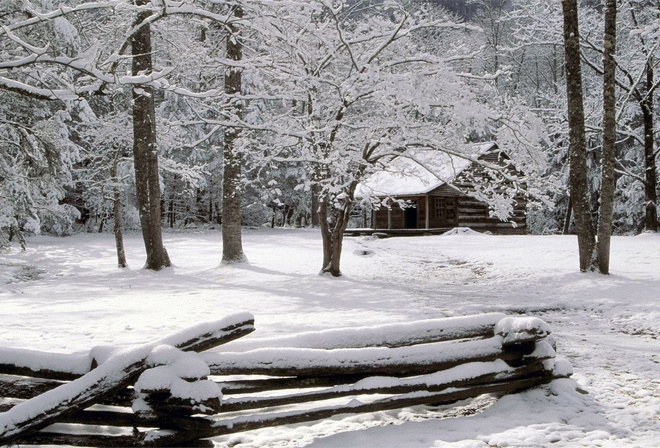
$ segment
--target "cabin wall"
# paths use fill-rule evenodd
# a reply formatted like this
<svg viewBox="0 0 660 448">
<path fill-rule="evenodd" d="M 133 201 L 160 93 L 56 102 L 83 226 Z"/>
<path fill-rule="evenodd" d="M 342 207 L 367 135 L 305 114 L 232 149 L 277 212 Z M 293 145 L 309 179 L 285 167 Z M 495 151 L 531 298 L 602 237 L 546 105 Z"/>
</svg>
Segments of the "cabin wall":
<svg viewBox="0 0 660 448">
<path fill-rule="evenodd" d="M 373 227 L 376 229 L 401 229 L 405 228 L 405 211 L 396 203 L 390 204 L 389 208 L 383 204 L 378 210 L 374 210 L 373 221 Z"/>
<path fill-rule="evenodd" d="M 509 217 L 507 221 L 502 221 L 495 217 L 491 217 L 488 206 L 477 199 L 467 196 L 463 196 L 459 198 L 458 207 L 458 227 L 467 227 L 479 232 L 490 232 L 494 234 L 527 234 L 526 217 L 526 200 L 522 197 L 518 197 L 514 209 L 513 217 Z"/>
<path fill-rule="evenodd" d="M 458 198 L 453 196 L 449 197 L 439 196 L 423 196 L 419 197 L 402 197 L 396 199 L 409 201 L 414 207 L 406 207 L 402 208 L 397 202 L 390 205 L 388 218 L 388 208 L 384 206 L 374 212 L 373 217 L 374 229 L 403 229 L 410 228 L 414 229 L 437 228 L 452 228 L 457 226 L 458 222 Z M 428 226 L 426 213 L 427 205 L 427 200 L 429 209 L 428 220 Z M 411 220 L 411 214 L 415 216 Z"/>
<path fill-rule="evenodd" d="M 389 206 L 383 204 L 379 209 L 374 211 L 372 219 L 374 229 L 404 229 L 409 228 L 418 229 L 422 229 L 426 228 L 425 222 L 426 204 L 424 197 L 410 196 L 406 197 L 398 197 L 396 201 L 405 201 L 411 205 L 403 207 L 397 202 L 390 203 Z"/>
<path fill-rule="evenodd" d="M 428 228 L 432 229 L 462 227 L 468 227 L 480 232 L 490 232 L 494 234 L 526 234 L 527 230 L 526 221 L 526 199 L 521 196 L 517 197 L 513 216 L 506 221 L 502 221 L 495 217 L 491 217 L 488 206 L 479 200 L 469 196 L 457 194 L 456 190 L 452 189 L 452 196 L 428 195 L 429 213 L 429 223 Z M 426 197 L 405 198 L 405 199 L 416 203 L 416 208 L 402 208 L 396 202 L 390 206 L 388 219 L 388 208 L 384 206 L 374 211 L 372 220 L 374 229 L 404 229 L 409 228 L 426 229 Z M 414 227 L 407 225 L 406 213 L 416 213 L 416 223 Z"/>
<path fill-rule="evenodd" d="M 475 179 L 479 183 L 479 177 L 490 178 L 487 172 L 480 166 L 474 164 L 458 176 L 455 180 L 452 187 L 446 184 L 429 193 L 458 197 L 458 218 L 457 227 L 468 227 L 476 231 L 484 232 L 488 231 L 494 234 L 527 234 L 526 220 L 527 210 L 527 200 L 521 193 L 514 197 L 515 204 L 512 216 L 505 221 L 490 216 L 489 207 L 483 202 L 465 193 L 475 192 Z M 482 155 L 479 160 L 496 165 L 506 163 L 509 159 L 504 153 L 495 151 Z M 523 174 L 516 171 L 513 166 L 508 166 L 507 170 L 513 175 Z"/>
</svg>

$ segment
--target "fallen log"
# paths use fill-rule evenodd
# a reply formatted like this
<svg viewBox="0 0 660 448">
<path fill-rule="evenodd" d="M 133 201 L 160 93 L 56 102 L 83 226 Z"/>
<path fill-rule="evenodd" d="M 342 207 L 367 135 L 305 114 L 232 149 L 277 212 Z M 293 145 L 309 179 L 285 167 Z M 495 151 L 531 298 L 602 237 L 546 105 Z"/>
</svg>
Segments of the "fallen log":
<svg viewBox="0 0 660 448">
<path fill-rule="evenodd" d="M 212 426 L 208 419 L 184 415 L 182 416 L 176 413 L 167 415 L 161 414 L 152 417 L 138 415 L 133 413 L 103 410 L 89 410 L 89 409 L 71 415 L 63 416 L 57 423 L 74 424 L 95 425 L 104 427 L 127 428 L 157 428 L 181 431 L 196 430 L 194 431 L 207 430 Z"/>
<path fill-rule="evenodd" d="M 22 400 L 30 399 L 66 383 L 61 381 L 29 377 L 9 376 L 2 376 L 0 379 L 0 396 L 5 397 L 10 397 Z M 132 389 L 125 389 L 108 396 L 102 397 L 97 404 L 116 406 L 126 406 L 130 407 L 134 392 Z M 4 412 L 10 409 L 13 405 L 0 405 L 0 412 Z"/>
<path fill-rule="evenodd" d="M 62 416 L 72 414 L 92 405 L 103 396 L 117 392 L 132 384 L 143 371 L 150 367 L 148 360 L 149 355 L 154 348 L 163 344 L 169 344 L 184 350 L 205 350 L 216 344 L 226 342 L 249 333 L 254 330 L 252 314 L 243 313 L 211 323 L 199 325 L 175 334 L 154 343 L 113 353 L 96 368 L 79 378 L 18 405 L 0 415 L 0 444 L 9 444 L 24 434 L 37 431 L 55 422 Z"/>
<path fill-rule="evenodd" d="M 96 446 L 100 447 L 131 446 L 206 446 L 205 441 L 200 439 L 274 426 L 307 422 L 345 414 L 373 412 L 425 404 L 435 406 L 447 404 L 489 393 L 499 395 L 512 393 L 549 382 L 554 377 L 547 371 L 545 375 L 472 386 L 465 388 L 453 388 L 443 393 L 420 392 L 407 394 L 367 403 L 352 400 L 344 405 L 306 410 L 269 413 L 216 421 L 208 417 L 174 418 L 135 421 L 133 416 L 126 414 L 126 419 L 121 426 L 127 426 L 131 422 L 148 426 L 154 425 L 164 429 L 171 428 L 170 432 L 157 431 L 137 432 L 133 436 L 73 435 L 49 432 L 39 432 L 17 439 L 18 444 L 65 444 L 75 446 Z M 106 418 L 86 419 L 101 425 L 113 420 Z M 95 411 L 84 411 L 85 414 L 91 414 Z"/>
<path fill-rule="evenodd" d="M 351 375 L 342 375 L 315 377 L 311 376 L 277 378 L 234 380 L 217 381 L 225 395 L 230 394 L 241 394 L 272 391 L 270 390 L 319 388 L 335 386 L 339 384 L 354 383 L 369 376 L 364 374 L 355 374 Z"/>
<path fill-rule="evenodd" d="M 333 348 L 333 343 L 337 344 L 335 348 L 354 346 L 370 347 L 379 344 L 385 347 L 400 347 L 410 344 L 435 342 L 447 339 L 492 336 L 497 331 L 504 341 L 503 345 L 511 352 L 521 356 L 535 348 L 534 344 L 523 344 L 524 340 L 515 334 L 522 333 L 539 325 L 530 325 L 529 320 L 525 318 L 510 318 L 502 319 L 502 313 L 490 313 L 483 315 L 430 320 L 417 322 L 302 333 L 296 335 L 272 338 L 267 340 L 259 339 L 243 340 L 230 344 L 231 349 L 259 346 L 267 347 L 280 345 L 280 347 Z M 16 351 L 8 350 L 0 351 L 0 359 L 8 360 L 7 353 L 13 353 L 11 359 L 20 358 L 22 363 L 43 364 L 52 356 L 58 359 L 59 370 L 37 370 L 33 368 L 13 366 L 4 370 L 20 375 L 36 376 L 41 374 L 51 378 L 73 379 L 78 378 L 78 374 L 64 371 L 63 365 L 69 364 L 76 366 L 70 371 L 81 371 L 83 364 L 90 365 L 100 362 L 117 348 L 100 348 L 96 347 L 87 355 L 66 355 L 20 350 Z M 296 378 L 282 378 L 263 381 L 255 380 L 244 382 L 223 382 L 223 389 L 230 393 L 253 392 L 270 389 L 273 385 L 277 388 L 296 387 L 323 387 L 333 385 L 333 382 L 325 377 L 298 377 Z M 8 377 L 0 377 L 0 395 L 28 399 L 62 384 L 60 381 L 35 380 L 32 384 L 28 378 Z M 99 403 L 114 405 L 127 405 L 131 393 L 124 393 L 103 400 Z M 369 375 L 358 373 L 353 375 L 355 381 Z M 35 361 L 29 361 L 31 357 L 26 355 L 35 355 Z M 541 337 L 538 332 L 532 339 Z M 438 329 L 439 324 L 447 326 Z M 535 322 L 544 323 L 537 318 Z M 103 349 L 107 352 L 104 356 Z"/>
<path fill-rule="evenodd" d="M 34 444 L 46 440 L 51 440 L 56 436 L 65 443 L 76 446 L 151 446 L 203 446 L 201 439 L 275 426 L 300 423 L 328 418 L 339 415 L 373 412 L 420 405 L 443 405 L 489 393 L 499 395 L 516 392 L 547 383 L 558 376 L 555 372 L 541 370 L 534 372 L 516 368 L 518 376 L 500 376 L 496 381 L 456 386 L 451 383 L 446 384 L 441 391 L 425 390 L 415 390 L 368 402 L 362 402 L 354 398 L 342 405 L 270 412 L 266 410 L 252 415 L 232 418 L 202 417 L 178 418 L 170 416 L 165 419 L 137 420 L 130 414 L 125 414 L 124 421 L 114 420 L 122 426 L 128 426 L 134 422 L 139 427 L 157 426 L 164 429 L 169 428 L 177 431 L 168 432 L 160 430 L 136 433 L 134 438 L 130 439 L 126 436 L 104 436 L 98 439 L 81 436 L 70 436 L 49 432 L 50 439 L 42 432 L 23 437 L 17 442 Z M 105 425 L 117 418 L 101 411 L 93 420 L 96 424 Z M 90 422 L 95 411 L 84 411 L 84 419 Z M 76 422 L 72 417 L 66 420 Z M 377 378 L 373 381 L 384 381 Z M 422 384 L 426 379 L 418 381 Z"/>
</svg>

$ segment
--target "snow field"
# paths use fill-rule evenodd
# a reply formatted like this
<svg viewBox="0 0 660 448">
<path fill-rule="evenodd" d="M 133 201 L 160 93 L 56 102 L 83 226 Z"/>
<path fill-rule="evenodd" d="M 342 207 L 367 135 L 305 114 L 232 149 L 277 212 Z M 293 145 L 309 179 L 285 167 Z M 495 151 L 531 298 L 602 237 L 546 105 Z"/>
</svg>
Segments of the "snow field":
<svg viewBox="0 0 660 448">
<path fill-rule="evenodd" d="M 257 331 L 247 338 L 285 338 L 294 333 L 492 312 L 538 317 L 549 323 L 560 354 L 573 364 L 573 379 L 555 381 L 551 385 L 495 400 L 487 397 L 449 407 L 419 407 L 256 431 L 217 439 L 218 447 L 442 447 L 479 448 L 493 446 L 542 447 L 657 447 L 660 443 L 660 348 L 657 341 L 660 330 L 660 235 L 613 238 L 611 275 L 583 274 L 577 270 L 577 243 L 574 236 L 495 236 L 465 233 L 432 237 L 377 239 L 368 237 L 346 238 L 342 266 L 344 276 L 338 279 L 317 275 L 321 259 L 321 241 L 316 230 L 248 229 L 243 236 L 248 265 L 220 266 L 221 236 L 215 231 L 166 233 L 165 244 L 176 267 L 157 273 L 142 271 L 143 247 L 138 235 L 127 236 L 128 270 L 117 270 L 112 235 L 85 234 L 62 239 L 42 236 L 29 239 L 27 252 L 13 250 L 0 256 L 0 340 L 3 347 L 72 353 L 88 351 L 95 346 L 149 343 L 189 326 L 246 310 L 254 314 Z M 250 345 L 249 339 L 232 343 Z"/>
</svg>

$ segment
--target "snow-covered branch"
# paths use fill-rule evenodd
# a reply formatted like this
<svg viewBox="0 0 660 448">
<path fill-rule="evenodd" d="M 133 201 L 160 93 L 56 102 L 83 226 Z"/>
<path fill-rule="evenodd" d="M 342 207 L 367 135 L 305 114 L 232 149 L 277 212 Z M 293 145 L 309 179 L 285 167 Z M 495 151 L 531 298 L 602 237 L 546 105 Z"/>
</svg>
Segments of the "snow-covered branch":
<svg viewBox="0 0 660 448">
<path fill-rule="evenodd" d="M 32 8 L 27 8 L 26 12 L 28 12 L 31 17 L 28 19 L 16 22 L 2 28 L 0 35 L 4 34 L 8 32 L 28 27 L 71 14 L 76 12 L 89 11 L 101 9 L 113 9 L 123 5 L 131 6 L 131 3 L 126 0 L 109 0 L 104 1 L 84 3 L 73 7 L 63 5 L 53 11 L 41 13 Z M 24 4 L 29 5 L 26 1 Z"/>
<path fill-rule="evenodd" d="M 20 94 L 32 98 L 40 100 L 73 100 L 78 97 L 76 93 L 63 89 L 49 89 L 36 87 L 22 82 L 10 79 L 4 77 L 0 77 L 0 89 Z"/>
</svg>

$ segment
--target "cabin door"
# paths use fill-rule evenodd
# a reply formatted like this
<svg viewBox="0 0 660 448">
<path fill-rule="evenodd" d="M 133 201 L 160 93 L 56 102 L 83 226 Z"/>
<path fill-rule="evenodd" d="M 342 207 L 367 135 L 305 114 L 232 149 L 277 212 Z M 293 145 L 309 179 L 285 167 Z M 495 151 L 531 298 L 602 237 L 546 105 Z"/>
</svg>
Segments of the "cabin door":
<svg viewBox="0 0 660 448">
<path fill-rule="evenodd" d="M 417 201 L 410 201 L 409 206 L 404 209 L 405 215 L 405 228 L 410 229 L 416 229 L 418 225 Z"/>
</svg>

